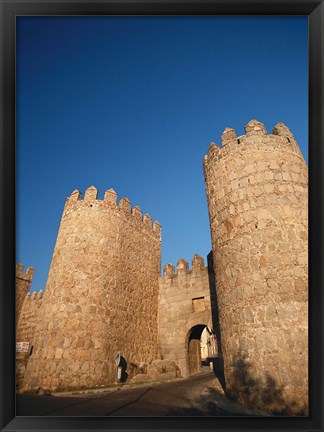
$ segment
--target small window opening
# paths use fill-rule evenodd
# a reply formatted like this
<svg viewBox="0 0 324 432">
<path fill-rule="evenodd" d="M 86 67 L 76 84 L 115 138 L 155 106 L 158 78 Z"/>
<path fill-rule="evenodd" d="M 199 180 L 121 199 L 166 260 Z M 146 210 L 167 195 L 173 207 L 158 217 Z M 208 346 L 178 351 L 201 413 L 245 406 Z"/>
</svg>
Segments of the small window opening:
<svg viewBox="0 0 324 432">
<path fill-rule="evenodd" d="M 193 312 L 197 312 L 204 311 L 205 309 L 205 304 L 204 297 L 198 297 L 200 298 L 196 298 L 192 299 L 192 308 Z"/>
</svg>

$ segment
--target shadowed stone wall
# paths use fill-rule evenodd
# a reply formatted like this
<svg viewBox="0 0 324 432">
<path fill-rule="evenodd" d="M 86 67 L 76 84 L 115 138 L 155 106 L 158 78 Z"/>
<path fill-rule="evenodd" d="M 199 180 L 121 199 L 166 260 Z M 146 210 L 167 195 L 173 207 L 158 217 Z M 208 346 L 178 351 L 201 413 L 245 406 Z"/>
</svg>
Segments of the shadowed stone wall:
<svg viewBox="0 0 324 432">
<path fill-rule="evenodd" d="M 35 329 L 34 350 L 28 362 L 22 391 L 40 389 L 59 390 L 107 385 L 115 381 L 116 373 L 115 356 L 119 350 L 127 364 L 131 376 L 132 367 L 140 362 L 149 362 L 157 358 L 158 348 L 157 323 L 158 301 L 158 279 L 160 271 L 161 228 L 158 222 L 153 223 L 149 215 L 142 216 L 139 206 L 132 209 L 127 198 L 122 199 L 116 204 L 117 194 L 111 189 L 105 192 L 104 200 L 97 200 L 97 191 L 93 186 L 86 190 L 83 200 L 79 191 L 74 191 L 66 202 L 49 273 L 38 324 Z"/>
<path fill-rule="evenodd" d="M 277 124 L 271 134 L 267 134 L 263 123 L 253 120 L 245 127 L 246 135 L 238 137 L 233 129 L 225 129 L 222 138 L 222 149 L 212 143 L 204 160 L 204 168 L 213 250 L 222 345 L 227 392 L 248 406 L 251 402 L 251 394 L 257 395 L 259 407 L 268 410 L 306 413 L 308 402 L 308 221 L 308 169 L 297 144 L 289 129 L 281 123 Z"/>
</svg>

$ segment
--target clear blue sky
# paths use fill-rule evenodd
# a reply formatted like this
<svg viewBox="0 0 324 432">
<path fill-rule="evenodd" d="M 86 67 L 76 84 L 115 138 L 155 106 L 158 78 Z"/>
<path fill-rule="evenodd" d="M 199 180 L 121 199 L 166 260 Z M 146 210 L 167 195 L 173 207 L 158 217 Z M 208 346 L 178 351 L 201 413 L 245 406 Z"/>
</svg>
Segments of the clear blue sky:
<svg viewBox="0 0 324 432">
<path fill-rule="evenodd" d="M 202 165 L 202 161 L 211 141 L 218 143 L 225 127 L 233 127 L 240 136 L 248 121 L 255 118 L 263 122 L 269 133 L 277 122 L 282 121 L 291 129 L 307 161 L 308 129 L 308 17 L 17 17 L 17 262 L 36 267 L 32 290 L 44 289 L 65 199 L 75 188 L 83 192 L 91 185 L 98 187 L 100 200 L 106 189 L 115 188 L 119 198 L 128 197 L 133 206 L 138 205 L 162 225 L 162 268 L 168 261 L 175 265 L 181 256 L 190 262 L 196 252 L 205 258 L 211 248 L 208 216 Z"/>
</svg>

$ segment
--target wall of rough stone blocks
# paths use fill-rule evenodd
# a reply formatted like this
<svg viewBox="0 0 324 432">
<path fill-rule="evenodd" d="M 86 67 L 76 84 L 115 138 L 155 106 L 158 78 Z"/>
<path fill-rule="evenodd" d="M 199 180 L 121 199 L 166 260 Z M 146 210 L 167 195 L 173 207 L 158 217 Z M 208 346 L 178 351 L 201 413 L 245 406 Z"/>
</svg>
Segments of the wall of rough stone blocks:
<svg viewBox="0 0 324 432">
<path fill-rule="evenodd" d="M 167 264 L 164 268 L 164 273 L 159 282 L 160 287 L 159 294 L 159 330 L 160 352 L 163 358 L 169 360 L 175 360 L 180 369 L 182 376 L 185 377 L 189 375 L 189 363 L 188 354 L 189 332 L 195 326 L 201 324 L 212 328 L 212 322 L 208 267 L 205 267 L 203 258 L 196 254 L 192 260 L 192 268 L 190 271 L 188 263 L 184 259 L 180 259 L 177 264 L 177 272 L 172 264 Z"/>
<path fill-rule="evenodd" d="M 23 302 L 19 319 L 16 330 L 16 342 L 29 342 L 29 348 L 27 353 L 16 353 L 16 386 L 18 389 L 21 387 L 28 361 L 33 353 L 34 339 L 35 328 L 39 321 L 40 315 L 40 308 L 43 302 L 43 294 L 41 290 L 40 292 L 27 293 Z"/>
<path fill-rule="evenodd" d="M 17 264 L 16 267 L 16 327 L 18 322 L 21 312 L 24 300 L 29 292 L 31 284 L 33 279 L 34 271 L 34 267 L 28 267 L 24 273 L 24 268 L 23 264 Z"/>
<path fill-rule="evenodd" d="M 246 405 L 254 404 L 270 411 L 297 413 L 307 413 L 308 400 L 308 170 L 299 148 L 290 130 L 283 123 L 278 123 L 269 135 L 262 123 L 253 120 L 245 127 L 246 135 L 238 137 L 233 129 L 226 128 L 222 137 L 222 149 L 212 143 L 204 160 L 204 171 L 211 229 L 222 345 L 227 393 L 237 398 Z"/>
<path fill-rule="evenodd" d="M 40 311 L 40 320 L 35 331 L 34 351 L 28 363 L 22 389 L 26 391 L 41 388 L 50 391 L 101 386 L 114 382 L 116 378 L 115 358 L 118 350 L 126 361 L 129 378 L 135 373 L 138 362 L 149 362 L 158 356 L 157 324 L 158 298 L 158 279 L 160 272 L 161 228 L 158 222 L 153 223 L 149 215 L 142 216 L 139 207 L 132 208 L 127 198 L 122 199 L 116 205 L 117 195 L 112 189 L 106 191 L 103 200 L 97 199 L 97 191 L 93 186 L 86 190 L 83 200 L 79 191 L 74 191 L 66 202 L 53 255 L 43 300 L 43 306 Z"/>
</svg>

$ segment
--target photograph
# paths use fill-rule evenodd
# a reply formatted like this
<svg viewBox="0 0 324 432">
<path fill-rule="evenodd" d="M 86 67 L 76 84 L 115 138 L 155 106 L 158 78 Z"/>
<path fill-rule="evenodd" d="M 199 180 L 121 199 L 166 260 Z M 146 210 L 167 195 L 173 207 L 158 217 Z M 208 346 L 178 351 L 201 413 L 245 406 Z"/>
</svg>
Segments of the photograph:
<svg viewBox="0 0 324 432">
<path fill-rule="evenodd" d="M 308 17 L 184 17 L 69 17 L 20 16 L 16 20 L 17 160 L 16 342 L 17 415 L 184 416 L 234 416 L 308 416 Z"/>
<path fill-rule="evenodd" d="M 45 0 L 41 2 L 0 0 L 1 105 L 0 258 L 1 293 L 0 431 L 63 430 L 157 430 L 168 432 L 180 430 L 268 430 L 323 431 L 322 399 L 323 395 L 323 297 L 322 233 L 323 207 L 323 1 L 223 1 L 199 2 L 81 0 L 71 1 Z"/>
</svg>

